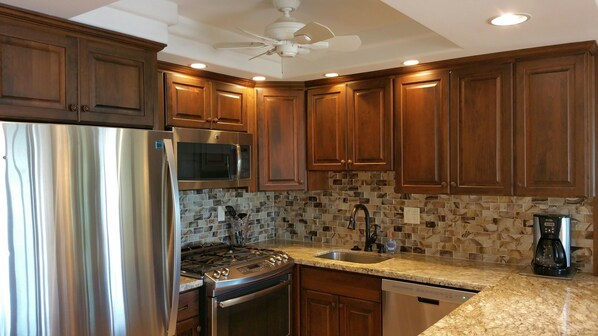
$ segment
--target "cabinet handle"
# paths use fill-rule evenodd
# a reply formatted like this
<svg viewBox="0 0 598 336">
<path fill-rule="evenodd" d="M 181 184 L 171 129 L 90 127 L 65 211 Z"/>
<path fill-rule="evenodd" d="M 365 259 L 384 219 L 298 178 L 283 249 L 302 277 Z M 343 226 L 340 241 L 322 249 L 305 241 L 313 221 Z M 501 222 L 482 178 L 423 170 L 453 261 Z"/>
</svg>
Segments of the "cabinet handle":
<svg viewBox="0 0 598 336">
<path fill-rule="evenodd" d="M 68 107 L 70 111 L 74 112 L 78 111 L 78 105 L 74 104 L 70 104 Z"/>
<path fill-rule="evenodd" d="M 444 180 L 442 183 L 441 181 L 441 186 L 444 187 L 448 186 L 447 185 L 447 184 Z"/>
<path fill-rule="evenodd" d="M 454 182 L 450 182 L 450 186 L 455 187 L 456 187 L 457 184 Z"/>
<path fill-rule="evenodd" d="M 82 109 L 83 112 L 89 112 L 90 110 L 89 106 L 87 105 L 82 105 L 81 109 Z"/>
<path fill-rule="evenodd" d="M 179 307 L 178 310 L 180 312 L 188 309 L 189 307 L 189 305 L 184 305 L 186 306 Z"/>
</svg>

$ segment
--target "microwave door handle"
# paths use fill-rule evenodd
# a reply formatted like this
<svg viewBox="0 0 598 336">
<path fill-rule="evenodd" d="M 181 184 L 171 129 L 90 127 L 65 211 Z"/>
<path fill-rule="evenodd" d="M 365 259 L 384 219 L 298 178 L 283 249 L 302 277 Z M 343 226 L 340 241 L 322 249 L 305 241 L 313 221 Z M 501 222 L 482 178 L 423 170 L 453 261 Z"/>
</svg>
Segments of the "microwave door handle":
<svg viewBox="0 0 598 336">
<path fill-rule="evenodd" d="M 238 185 L 240 181 L 240 177 L 242 169 L 242 163 L 241 150 L 241 146 L 240 144 L 236 144 L 237 164 L 237 168 L 236 175 L 237 185 Z"/>
</svg>

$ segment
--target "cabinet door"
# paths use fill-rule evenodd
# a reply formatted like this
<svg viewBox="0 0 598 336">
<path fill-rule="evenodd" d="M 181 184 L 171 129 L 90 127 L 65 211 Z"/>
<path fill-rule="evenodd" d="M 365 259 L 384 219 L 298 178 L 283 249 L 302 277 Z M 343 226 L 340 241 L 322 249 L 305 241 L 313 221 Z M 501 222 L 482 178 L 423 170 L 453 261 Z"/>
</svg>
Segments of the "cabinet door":
<svg viewBox="0 0 598 336">
<path fill-rule="evenodd" d="M 247 131 L 247 97 L 246 88 L 242 86 L 214 81 L 212 84 L 212 120 L 214 121 L 213 128 L 222 130 L 235 131 Z"/>
<path fill-rule="evenodd" d="M 512 69 L 511 64 L 500 64 L 498 65 L 475 66 L 452 71 L 450 75 L 450 167 L 450 194 L 483 195 L 487 194 L 498 195 L 512 195 L 512 93 Z"/>
<path fill-rule="evenodd" d="M 516 63 L 515 151 L 516 175 L 515 195 L 568 197 L 587 195 L 589 184 L 585 179 L 588 173 L 587 162 L 590 156 L 586 153 L 588 133 L 588 88 L 586 55 L 575 55 L 522 62 Z"/>
<path fill-rule="evenodd" d="M 346 109 L 346 97 L 344 85 L 335 85 L 337 86 L 309 90 L 307 95 L 308 143 L 308 161 L 307 165 L 309 170 L 342 170 L 346 169 L 347 158 L 346 151 L 346 136 L 347 132 Z"/>
<path fill-rule="evenodd" d="M 176 330 L 176 336 L 199 336 L 201 329 L 198 315 L 193 318 L 188 319 L 178 322 L 177 321 Z"/>
<path fill-rule="evenodd" d="M 152 127 L 155 112 L 157 101 L 156 64 L 156 53 L 131 48 L 121 45 L 95 42 L 81 39 L 80 44 L 80 121 L 98 124 L 142 126 Z"/>
<path fill-rule="evenodd" d="M 39 31 L 25 24 L 3 18 L 0 24 L 0 117 L 10 119 L 56 121 L 77 121 L 77 115 L 78 43 L 76 38 L 57 33 L 52 33 L 48 31 Z"/>
<path fill-rule="evenodd" d="M 447 72 L 437 71 L 398 77 L 395 82 L 395 131 L 396 191 L 400 193 L 432 193 L 439 194 L 448 192 L 448 108 L 449 102 L 448 91 L 449 87 L 448 82 L 449 77 Z"/>
<path fill-rule="evenodd" d="M 347 336 L 378 336 L 382 334 L 381 303 L 350 298 L 341 296 L 339 299 L 339 311 L 340 335 Z"/>
<path fill-rule="evenodd" d="M 338 297 L 339 296 L 308 290 L 303 290 L 301 294 L 301 308 L 302 312 L 301 321 L 301 332 L 303 336 L 335 336 L 339 335 Z"/>
<path fill-rule="evenodd" d="M 392 170 L 392 134 L 391 79 L 380 79 L 368 80 L 351 83 L 347 86 L 347 105 L 348 131 L 347 136 L 348 162 L 348 170 L 373 170 L 377 171 Z"/>
<path fill-rule="evenodd" d="M 165 79 L 166 121 L 166 125 L 172 127 L 206 128 L 210 128 L 211 124 L 211 119 L 210 112 L 211 106 L 210 101 L 211 97 L 210 92 L 210 82 L 201 78 L 170 73 L 165 73 Z"/>
<path fill-rule="evenodd" d="M 257 92 L 259 176 L 259 190 L 265 191 L 278 190 L 304 190 L 306 169 L 305 162 L 305 113 L 303 101 L 304 95 L 302 90 L 258 89 Z"/>
</svg>

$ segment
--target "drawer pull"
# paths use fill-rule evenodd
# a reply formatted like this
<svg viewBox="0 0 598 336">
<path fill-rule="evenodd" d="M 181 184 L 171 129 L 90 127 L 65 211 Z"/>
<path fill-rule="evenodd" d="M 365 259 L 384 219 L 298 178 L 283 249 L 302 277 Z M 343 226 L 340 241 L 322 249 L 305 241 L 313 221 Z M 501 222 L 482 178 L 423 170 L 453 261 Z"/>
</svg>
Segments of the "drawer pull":
<svg viewBox="0 0 598 336">
<path fill-rule="evenodd" d="M 179 312 L 189 309 L 189 305 L 188 304 L 186 305 L 178 308 L 178 310 Z"/>
</svg>

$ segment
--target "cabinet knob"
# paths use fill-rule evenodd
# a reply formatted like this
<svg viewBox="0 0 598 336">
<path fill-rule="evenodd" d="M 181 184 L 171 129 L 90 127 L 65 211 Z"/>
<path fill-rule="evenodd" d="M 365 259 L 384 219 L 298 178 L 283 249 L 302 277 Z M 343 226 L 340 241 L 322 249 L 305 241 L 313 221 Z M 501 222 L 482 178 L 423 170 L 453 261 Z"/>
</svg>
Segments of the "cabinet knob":
<svg viewBox="0 0 598 336">
<path fill-rule="evenodd" d="M 352 160 L 348 160 L 347 163 L 351 165 L 352 163 L 353 165 L 353 161 Z"/>
<path fill-rule="evenodd" d="M 298 182 L 299 184 L 303 184 L 304 182 L 304 180 L 299 180 Z"/>
<path fill-rule="evenodd" d="M 196 328 L 198 333 L 201 333 L 202 328 L 199 324 L 197 327 L 198 328 Z"/>
<path fill-rule="evenodd" d="M 455 187 L 458 185 L 454 182 L 450 182 L 450 186 Z"/>
<path fill-rule="evenodd" d="M 69 110 L 73 112 L 79 111 L 78 110 L 78 105 L 74 104 L 70 104 L 68 107 Z"/>
<path fill-rule="evenodd" d="M 217 118 L 213 118 L 212 121 L 214 122 L 218 122 L 219 120 L 219 118 L 215 117 Z"/>
<path fill-rule="evenodd" d="M 90 111 L 90 107 L 87 105 L 82 105 L 81 109 L 82 109 L 83 112 L 88 112 Z"/>
<path fill-rule="evenodd" d="M 444 180 L 442 183 L 441 181 L 441 186 L 444 187 L 448 186 L 447 185 L 447 184 Z"/>
<path fill-rule="evenodd" d="M 336 303 L 333 302 L 331 305 L 334 309 L 336 307 Z"/>
<path fill-rule="evenodd" d="M 341 160 L 340 162 L 341 164 L 345 164 L 347 162 L 345 160 Z"/>
</svg>

